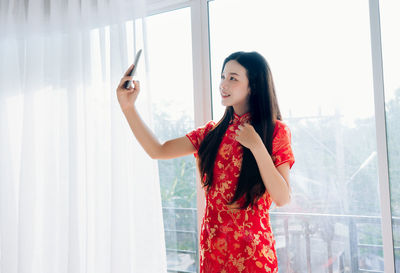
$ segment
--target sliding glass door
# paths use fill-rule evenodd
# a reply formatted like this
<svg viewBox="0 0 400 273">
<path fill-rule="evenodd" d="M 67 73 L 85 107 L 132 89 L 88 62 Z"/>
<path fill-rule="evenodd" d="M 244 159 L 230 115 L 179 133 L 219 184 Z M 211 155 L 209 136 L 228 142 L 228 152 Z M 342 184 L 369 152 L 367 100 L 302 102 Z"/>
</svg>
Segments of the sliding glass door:
<svg viewBox="0 0 400 273">
<path fill-rule="evenodd" d="M 135 27 L 136 33 L 144 33 L 136 38 L 136 43 L 139 48 L 142 41 L 146 42 L 146 49 L 148 80 L 147 85 L 141 92 L 143 96 L 148 96 L 151 92 L 152 110 L 152 116 L 148 118 L 154 129 L 155 134 L 161 142 L 183 136 L 195 128 L 194 120 L 192 56 L 191 13 L 190 8 L 182 8 L 149 16 L 144 20 L 136 20 Z M 190 156 L 169 160 L 159 160 L 158 164 L 163 214 L 168 272 L 197 272 L 198 248 L 197 215 L 196 167 L 194 156 Z"/>
<path fill-rule="evenodd" d="M 376 137 L 375 132 L 374 98 L 369 11 L 368 2 L 363 0 L 347 1 L 326 1 L 308 0 L 304 1 L 226 0 L 209 1 L 210 41 L 214 120 L 220 120 L 224 109 L 221 105 L 218 85 L 220 80 L 221 66 L 224 58 L 234 51 L 259 51 L 267 60 L 271 69 L 284 122 L 288 125 L 292 133 L 292 143 L 296 161 L 291 171 L 292 201 L 288 206 L 271 209 L 272 226 L 275 233 L 280 272 L 384 272 Z"/>
</svg>

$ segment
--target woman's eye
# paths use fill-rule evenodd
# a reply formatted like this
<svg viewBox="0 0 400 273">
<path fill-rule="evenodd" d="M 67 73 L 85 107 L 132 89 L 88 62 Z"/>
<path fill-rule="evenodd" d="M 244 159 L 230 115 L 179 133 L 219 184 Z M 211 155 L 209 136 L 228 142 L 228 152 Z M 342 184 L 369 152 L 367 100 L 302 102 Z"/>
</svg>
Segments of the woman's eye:
<svg viewBox="0 0 400 273">
<path fill-rule="evenodd" d="M 233 77 L 231 77 L 230 80 L 237 80 Z"/>
</svg>

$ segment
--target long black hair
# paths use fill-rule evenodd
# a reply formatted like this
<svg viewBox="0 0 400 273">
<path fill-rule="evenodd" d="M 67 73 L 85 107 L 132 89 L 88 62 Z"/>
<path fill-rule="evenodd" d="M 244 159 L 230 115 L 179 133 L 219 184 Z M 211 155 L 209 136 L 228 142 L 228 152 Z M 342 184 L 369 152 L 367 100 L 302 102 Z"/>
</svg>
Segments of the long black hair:
<svg viewBox="0 0 400 273">
<path fill-rule="evenodd" d="M 244 52 L 240 51 L 232 54 L 225 59 L 223 64 L 222 71 L 224 70 L 226 63 L 232 60 L 237 62 L 245 68 L 250 87 L 249 108 L 251 120 L 251 124 L 260 136 L 269 153 L 272 154 L 272 142 L 274 129 L 276 119 L 281 120 L 281 116 L 276 96 L 271 72 L 268 64 L 264 57 L 256 52 Z M 208 190 L 211 188 L 213 179 L 213 170 L 215 161 L 221 141 L 228 127 L 234 119 L 234 110 L 232 106 L 227 106 L 222 118 L 205 137 L 200 146 L 198 151 L 199 167 L 203 185 Z M 263 182 L 255 159 L 251 151 L 247 148 L 243 147 L 242 165 L 238 182 L 235 193 L 230 203 L 231 204 L 237 201 L 243 196 L 245 196 L 245 201 L 241 208 L 244 209 L 251 205 L 255 205 L 258 200 L 265 192 L 265 187 Z"/>
</svg>

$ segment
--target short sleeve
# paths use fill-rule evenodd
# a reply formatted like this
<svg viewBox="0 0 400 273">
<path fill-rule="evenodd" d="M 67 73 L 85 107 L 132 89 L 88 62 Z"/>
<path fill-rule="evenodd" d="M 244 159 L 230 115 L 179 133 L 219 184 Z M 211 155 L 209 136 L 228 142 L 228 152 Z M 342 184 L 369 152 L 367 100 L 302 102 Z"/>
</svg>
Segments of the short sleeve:
<svg viewBox="0 0 400 273">
<path fill-rule="evenodd" d="M 203 126 L 196 129 L 192 131 L 187 134 L 186 135 L 196 149 L 196 151 L 198 151 L 201 143 L 207 134 L 214 128 L 215 124 L 215 122 L 214 121 L 210 121 Z M 197 157 L 197 152 L 193 155 L 196 157 Z"/>
<path fill-rule="evenodd" d="M 289 127 L 281 121 L 277 120 L 274 131 L 274 136 L 272 144 L 272 158 L 274 163 L 276 167 L 287 162 L 289 162 L 290 169 L 295 161 L 291 145 L 291 133 Z"/>
</svg>

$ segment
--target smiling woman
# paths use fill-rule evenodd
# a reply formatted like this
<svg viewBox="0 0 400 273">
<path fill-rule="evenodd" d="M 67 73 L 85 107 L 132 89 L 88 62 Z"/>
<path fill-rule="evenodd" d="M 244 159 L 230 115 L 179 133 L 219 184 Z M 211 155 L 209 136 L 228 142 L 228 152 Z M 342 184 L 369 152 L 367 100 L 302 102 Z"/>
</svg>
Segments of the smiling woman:
<svg viewBox="0 0 400 273">
<path fill-rule="evenodd" d="M 388 211 L 381 212 L 380 200 L 385 200 L 377 189 L 381 180 L 377 167 L 382 164 L 375 155 L 378 153 L 376 135 L 384 131 L 376 127 L 374 100 L 374 90 L 372 71 L 380 71 L 378 67 L 372 67 L 371 56 L 380 56 L 371 45 L 377 43 L 377 37 L 371 37 L 370 25 L 376 27 L 377 21 L 370 22 L 369 14 L 376 14 L 376 7 L 369 10 L 368 1 L 318 1 L 314 0 L 294 1 L 284 2 L 256 0 L 243 1 L 237 0 L 217 0 L 209 3 L 210 38 L 214 119 L 219 120 L 225 109 L 220 106 L 220 73 L 219 64 L 229 52 L 236 50 L 257 50 L 267 58 L 273 71 L 276 90 L 283 117 L 293 133 L 293 147 L 297 162 L 291 172 L 292 201 L 288 206 L 271 210 L 271 225 L 276 236 L 276 250 L 281 272 L 357 272 L 362 271 L 391 272 L 392 264 L 383 266 L 384 251 L 386 257 L 392 258 L 390 245 L 383 249 L 381 221 Z M 254 28 L 262 30 L 262 35 L 254 35 Z M 395 58 L 389 58 L 387 63 L 395 62 Z M 394 48 L 395 43 L 387 43 Z"/>
<path fill-rule="evenodd" d="M 134 87 L 126 88 L 125 82 L 132 79 L 128 69 L 121 79 L 116 91 L 120 106 L 135 137 L 152 159 L 171 159 L 194 153 L 197 158 L 201 181 L 206 193 L 206 210 L 201 228 L 200 243 L 200 272 L 208 273 L 215 272 L 277 272 L 278 269 L 273 236 L 269 222 L 269 208 L 272 202 L 280 206 L 288 203 L 290 196 L 289 171 L 295 161 L 290 144 L 290 130 L 281 120 L 280 113 L 276 100 L 272 77 L 265 59 L 257 52 L 235 52 L 224 60 L 221 87 L 227 94 L 225 115 L 216 125 L 212 120 L 204 126 L 188 133 L 184 136 L 171 139 L 161 143 L 142 120 L 136 104 L 141 88 L 136 80 Z M 230 76 L 227 84 L 225 77 L 235 73 L 237 78 Z M 249 111 L 239 116 L 239 111 Z"/>
<path fill-rule="evenodd" d="M 295 161 L 290 144 L 290 130 L 281 120 L 279 108 L 276 101 L 272 77 L 265 59 L 257 52 L 236 52 L 224 59 L 220 88 L 222 94 L 229 95 L 221 101 L 226 107 L 225 114 L 216 125 L 213 121 L 187 135 L 198 150 L 199 166 L 203 184 L 206 190 L 206 212 L 202 223 L 200 272 L 277 272 L 278 268 L 273 234 L 269 222 L 269 209 L 272 202 L 280 206 L 285 204 L 290 200 L 289 171 Z"/>
</svg>

